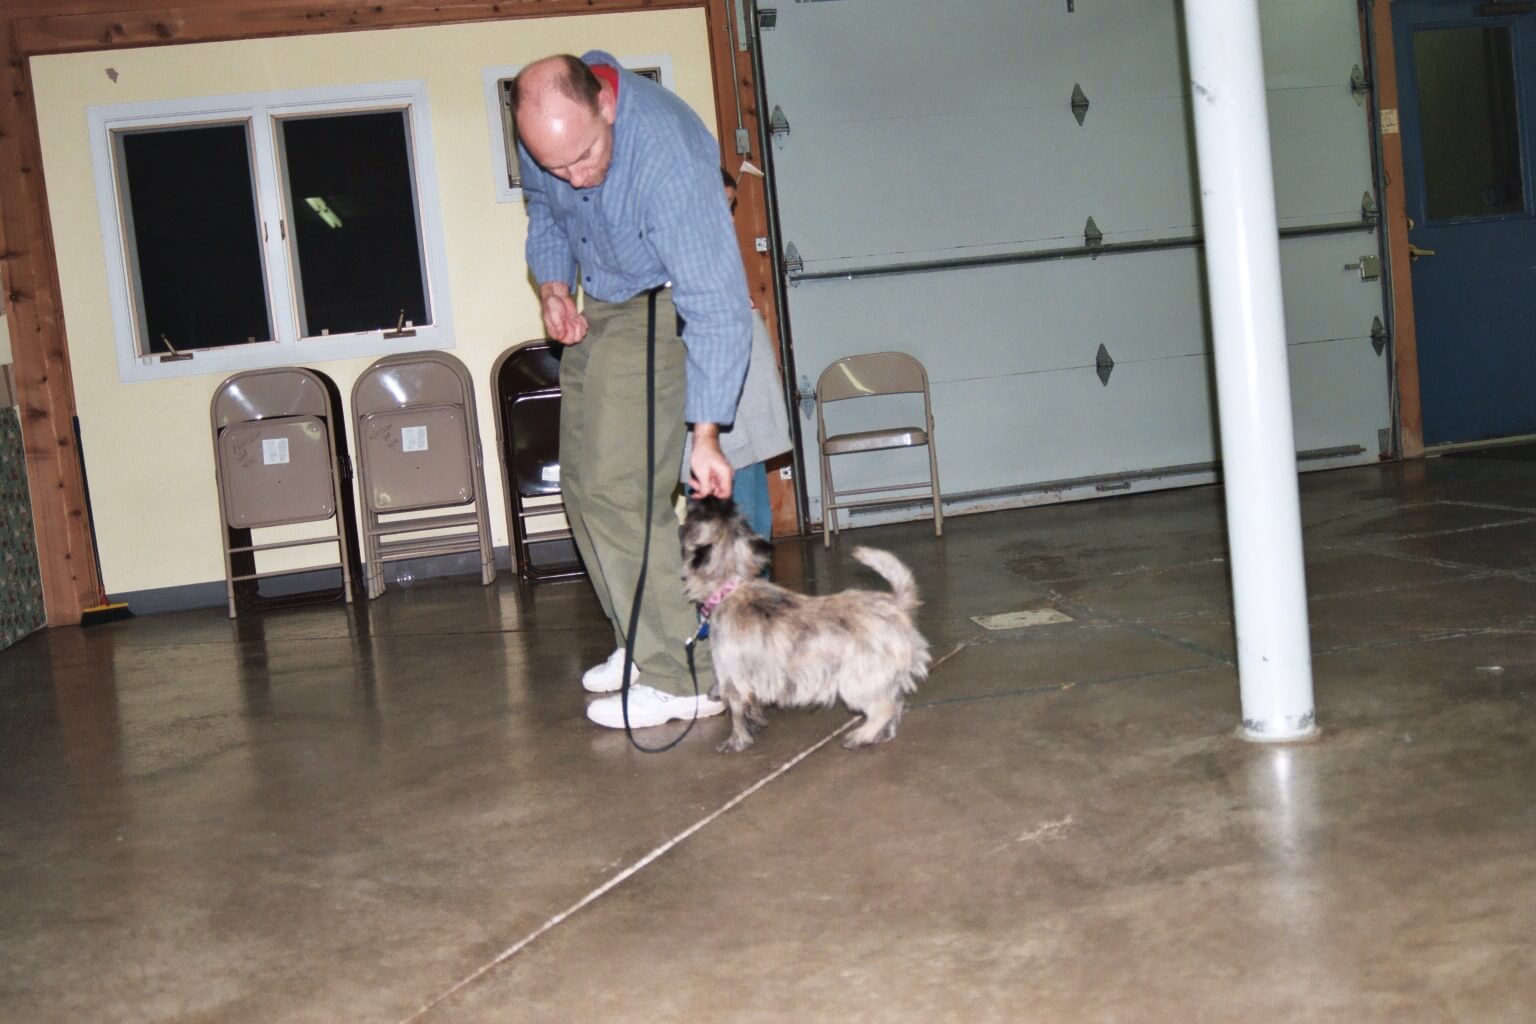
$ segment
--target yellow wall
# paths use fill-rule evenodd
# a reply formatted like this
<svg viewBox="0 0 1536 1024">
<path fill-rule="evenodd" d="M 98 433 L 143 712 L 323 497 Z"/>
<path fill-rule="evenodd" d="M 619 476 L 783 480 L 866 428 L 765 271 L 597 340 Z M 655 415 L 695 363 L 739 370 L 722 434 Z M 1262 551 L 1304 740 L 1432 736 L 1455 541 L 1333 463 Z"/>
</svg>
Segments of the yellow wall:
<svg viewBox="0 0 1536 1024">
<path fill-rule="evenodd" d="M 523 252 L 526 218 L 521 204 L 495 203 L 482 69 L 529 62 L 548 53 L 602 48 L 619 55 L 671 54 L 677 91 L 712 128 L 715 114 L 703 10 L 595 15 L 53 56 L 31 60 L 75 390 L 105 583 L 111 594 L 221 580 L 223 572 L 208 403 L 222 375 L 194 376 L 147 383 L 120 384 L 85 110 L 92 105 L 417 79 L 427 82 L 457 346 L 453 351 L 474 375 L 496 543 L 507 544 L 489 377 L 494 359 L 510 345 L 542 334 L 538 305 L 527 281 Z M 346 398 L 368 359 L 307 363 L 330 375 Z"/>
</svg>

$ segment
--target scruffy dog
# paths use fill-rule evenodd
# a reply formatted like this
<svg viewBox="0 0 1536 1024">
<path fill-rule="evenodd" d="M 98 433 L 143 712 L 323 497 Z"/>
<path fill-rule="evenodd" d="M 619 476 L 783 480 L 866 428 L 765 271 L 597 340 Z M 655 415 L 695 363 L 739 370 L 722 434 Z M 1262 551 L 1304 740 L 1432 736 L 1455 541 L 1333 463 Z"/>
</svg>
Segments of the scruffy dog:
<svg viewBox="0 0 1536 1024">
<path fill-rule="evenodd" d="M 732 732 L 718 749 L 739 752 L 753 743 L 753 731 L 767 724 L 761 709 L 765 705 L 829 707 L 839 699 L 865 719 L 844 741 L 850 749 L 894 738 L 905 698 L 927 674 L 930 662 L 929 646 L 912 622 L 919 600 L 912 572 L 891 553 L 866 547 L 855 548 L 853 556 L 886 579 L 893 593 L 853 589 L 821 597 L 801 595 L 757 577 L 771 556 L 771 544 L 752 533 L 731 502 L 708 497 L 690 506 L 683 530 L 683 579 L 687 596 L 697 604 L 708 622 L 716 684 L 710 695 L 727 703 L 732 715 Z"/>
</svg>

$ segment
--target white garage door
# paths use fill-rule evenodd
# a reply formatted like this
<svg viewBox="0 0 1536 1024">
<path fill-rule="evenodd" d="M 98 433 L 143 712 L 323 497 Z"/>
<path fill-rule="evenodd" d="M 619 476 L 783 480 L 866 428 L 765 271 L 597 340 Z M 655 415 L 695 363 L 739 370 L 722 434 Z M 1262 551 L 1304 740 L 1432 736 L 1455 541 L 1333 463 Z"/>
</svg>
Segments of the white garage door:
<svg viewBox="0 0 1536 1024">
<path fill-rule="evenodd" d="M 897 349 L 923 360 L 932 380 L 945 504 L 959 511 L 1209 480 L 1218 452 L 1193 141 L 1181 28 L 1173 0 L 972 0 L 947 5 L 924 0 L 782 0 L 758 20 L 766 107 L 779 123 L 770 152 L 796 382 L 805 390 L 831 361 L 852 353 Z M 1298 450 L 1305 468 L 1376 460 L 1387 438 L 1391 411 L 1380 280 L 1358 264 L 1378 253 L 1368 114 L 1350 81 L 1362 61 L 1356 7 L 1338 0 L 1268 0 L 1262 11 Z M 923 476 L 920 452 L 839 458 L 838 486 L 871 486 Z M 820 518 L 813 418 L 801 419 L 811 520 Z M 839 428 L 873 425 L 873 417 L 849 409 Z"/>
</svg>

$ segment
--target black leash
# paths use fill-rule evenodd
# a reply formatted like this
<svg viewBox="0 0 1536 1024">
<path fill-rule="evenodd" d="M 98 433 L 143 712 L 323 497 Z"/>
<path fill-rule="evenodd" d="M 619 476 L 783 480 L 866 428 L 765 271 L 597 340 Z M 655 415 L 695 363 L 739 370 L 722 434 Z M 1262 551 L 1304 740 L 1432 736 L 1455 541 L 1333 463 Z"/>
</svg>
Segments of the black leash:
<svg viewBox="0 0 1536 1024">
<path fill-rule="evenodd" d="M 694 658 L 696 641 L 708 636 L 707 621 L 702 621 L 699 630 L 685 642 L 689 670 L 693 685 L 694 716 L 682 733 L 662 747 L 646 747 L 636 739 L 629 720 L 628 703 L 634 657 L 634 640 L 638 626 L 642 597 L 648 566 L 649 547 L 651 542 L 655 478 L 655 395 L 656 305 L 660 287 L 648 292 L 647 356 L 647 477 L 644 542 L 641 565 L 625 639 L 625 655 L 622 673 L 621 706 L 626 736 L 635 748 L 646 753 L 665 752 L 677 746 L 692 730 L 698 719 L 698 701 L 699 693 Z"/>
</svg>

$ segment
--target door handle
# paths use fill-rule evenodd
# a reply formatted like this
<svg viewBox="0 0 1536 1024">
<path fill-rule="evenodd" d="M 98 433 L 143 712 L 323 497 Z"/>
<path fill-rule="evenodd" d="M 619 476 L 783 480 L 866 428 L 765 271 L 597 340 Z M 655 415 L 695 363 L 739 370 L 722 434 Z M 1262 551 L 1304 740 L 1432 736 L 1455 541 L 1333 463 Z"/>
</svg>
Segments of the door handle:
<svg viewBox="0 0 1536 1024">
<path fill-rule="evenodd" d="M 1409 245 L 1409 257 L 1411 261 L 1415 261 L 1421 257 L 1436 255 L 1436 250 L 1420 247 L 1411 243 Z"/>
</svg>

